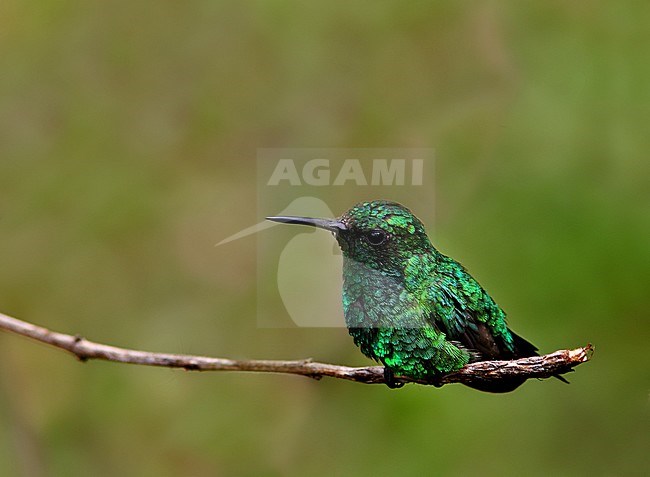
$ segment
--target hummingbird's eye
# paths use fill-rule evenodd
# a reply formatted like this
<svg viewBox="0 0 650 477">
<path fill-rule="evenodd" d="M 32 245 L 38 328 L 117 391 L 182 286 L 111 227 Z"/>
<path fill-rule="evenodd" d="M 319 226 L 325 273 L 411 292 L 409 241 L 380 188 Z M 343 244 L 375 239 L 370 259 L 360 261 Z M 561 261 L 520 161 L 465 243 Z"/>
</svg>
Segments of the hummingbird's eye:
<svg viewBox="0 0 650 477">
<path fill-rule="evenodd" d="M 377 246 L 382 244 L 386 240 L 387 236 L 385 232 L 381 230 L 378 229 L 370 231 L 367 235 L 367 239 L 370 244 L 374 246 Z"/>
</svg>

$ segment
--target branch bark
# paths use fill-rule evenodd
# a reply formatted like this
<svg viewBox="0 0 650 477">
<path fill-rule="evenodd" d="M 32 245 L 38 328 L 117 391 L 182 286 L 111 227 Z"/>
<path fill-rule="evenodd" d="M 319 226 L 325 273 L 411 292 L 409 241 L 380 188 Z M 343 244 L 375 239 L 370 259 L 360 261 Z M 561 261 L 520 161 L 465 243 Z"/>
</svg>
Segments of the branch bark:
<svg viewBox="0 0 650 477">
<path fill-rule="evenodd" d="M 310 359 L 289 361 L 277 360 L 237 360 L 188 355 L 148 352 L 116 347 L 89 341 L 82 337 L 56 332 L 0 313 L 0 329 L 14 333 L 65 350 L 84 362 L 93 359 L 140 365 L 174 368 L 182 368 L 189 371 L 231 371 L 290 374 L 300 375 L 318 379 L 329 377 L 347 380 L 367 384 L 385 384 L 384 371 L 383 366 L 351 367 L 315 362 Z M 593 353 L 593 347 L 589 344 L 584 347 L 568 350 L 560 350 L 550 354 L 509 361 L 487 361 L 471 363 L 458 371 L 443 376 L 435 385 L 455 383 L 469 384 L 479 382 L 492 382 L 515 376 L 525 378 L 547 378 L 559 373 L 567 372 L 576 366 L 589 360 Z M 396 377 L 396 381 L 406 383 L 434 384 L 430 382 L 411 379 L 407 377 Z"/>
</svg>

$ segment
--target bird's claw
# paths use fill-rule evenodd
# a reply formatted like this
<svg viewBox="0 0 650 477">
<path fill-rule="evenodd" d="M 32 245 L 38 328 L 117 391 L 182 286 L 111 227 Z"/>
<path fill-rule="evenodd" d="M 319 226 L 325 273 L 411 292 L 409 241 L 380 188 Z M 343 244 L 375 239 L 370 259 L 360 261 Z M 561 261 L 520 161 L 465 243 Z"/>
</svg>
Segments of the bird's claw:
<svg viewBox="0 0 650 477">
<path fill-rule="evenodd" d="M 442 379 L 444 375 L 442 374 L 435 374 L 428 379 L 429 383 L 435 387 L 438 388 L 442 387 L 444 384 Z"/>
<path fill-rule="evenodd" d="M 384 376 L 385 384 L 391 389 L 397 389 L 403 387 L 405 383 L 396 380 L 393 370 L 391 368 L 384 366 Z"/>
</svg>

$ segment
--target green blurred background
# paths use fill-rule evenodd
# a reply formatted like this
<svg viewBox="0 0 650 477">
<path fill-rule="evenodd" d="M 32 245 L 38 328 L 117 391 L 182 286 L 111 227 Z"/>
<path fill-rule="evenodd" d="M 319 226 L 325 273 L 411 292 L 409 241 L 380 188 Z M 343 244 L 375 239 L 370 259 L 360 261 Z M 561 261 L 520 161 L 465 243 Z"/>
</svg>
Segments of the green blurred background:
<svg viewBox="0 0 650 477">
<path fill-rule="evenodd" d="M 314 381 L 292 376 L 195 373 L 94 362 L 81 365 L 64 353 L 0 332 L 0 475 L 52 476 L 379 475 L 647 475 L 650 469 L 650 375 L 647 355 L 650 276 L 650 134 L 649 8 L 646 2 L 503 2 L 95 1 L 4 1 L 0 6 L 0 309 L 19 318 L 102 342 L 141 349 L 240 358 L 313 358 L 341 364 L 367 364 L 343 329 L 263 329 L 256 326 L 256 237 L 215 248 L 214 243 L 258 221 L 254 159 L 260 147 L 430 147 L 436 150 L 435 240 L 440 249 L 462 261 L 509 314 L 512 327 L 546 351 L 595 342 L 595 359 L 572 374 L 570 387 L 555 381 L 530 382 L 510 395 L 487 395 L 455 384 L 438 389 L 410 385 L 398 391 L 332 380 Z M 429 223 L 427 209 L 409 203 Z"/>
</svg>

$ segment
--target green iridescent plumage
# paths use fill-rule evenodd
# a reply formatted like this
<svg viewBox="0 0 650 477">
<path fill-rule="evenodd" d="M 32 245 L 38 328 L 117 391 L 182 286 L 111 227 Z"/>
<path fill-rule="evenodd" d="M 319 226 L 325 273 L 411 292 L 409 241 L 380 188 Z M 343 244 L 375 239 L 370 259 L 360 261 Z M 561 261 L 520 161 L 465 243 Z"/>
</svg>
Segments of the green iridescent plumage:
<svg viewBox="0 0 650 477">
<path fill-rule="evenodd" d="M 384 364 L 390 386 L 395 374 L 434 382 L 442 374 L 457 370 L 471 361 L 520 358 L 537 354 L 535 347 L 509 330 L 504 312 L 461 264 L 442 254 L 433 247 L 420 220 L 402 205 L 386 200 L 359 203 L 336 220 L 298 217 L 270 217 L 275 221 L 316 226 L 333 232 L 343 252 L 343 308 L 347 327 L 356 344 L 365 355 Z M 524 380 L 514 378 L 495 384 L 476 384 L 471 387 L 492 392 L 508 392 L 519 386 Z"/>
</svg>

